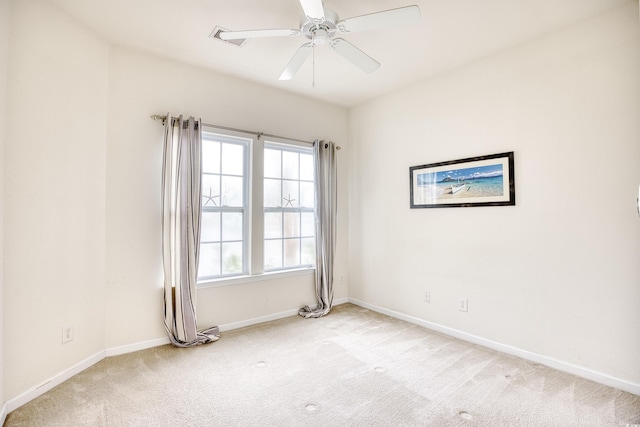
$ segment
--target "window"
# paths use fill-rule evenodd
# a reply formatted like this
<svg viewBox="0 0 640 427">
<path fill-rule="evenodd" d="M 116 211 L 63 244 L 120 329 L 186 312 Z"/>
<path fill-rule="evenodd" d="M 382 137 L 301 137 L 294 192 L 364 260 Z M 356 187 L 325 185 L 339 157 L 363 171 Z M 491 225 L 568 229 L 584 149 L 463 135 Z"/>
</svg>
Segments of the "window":
<svg viewBox="0 0 640 427">
<path fill-rule="evenodd" d="M 310 149 L 299 148 L 272 143 L 266 143 L 264 152 L 264 271 L 313 265 L 315 257 L 315 239 L 313 157 Z"/>
<path fill-rule="evenodd" d="M 252 135 L 214 129 L 202 132 L 202 210 L 200 255 L 198 277 L 198 282 L 222 282 L 226 279 L 232 279 L 261 276 L 265 273 L 276 273 L 313 267 L 315 263 L 314 172 L 312 149 L 309 145 L 283 140 L 262 141 Z"/>
<path fill-rule="evenodd" d="M 247 229 L 248 187 L 247 172 L 249 144 L 252 140 L 204 132 L 202 138 L 202 209 L 199 278 L 206 279 L 246 273 L 247 247 L 246 243 Z"/>
</svg>

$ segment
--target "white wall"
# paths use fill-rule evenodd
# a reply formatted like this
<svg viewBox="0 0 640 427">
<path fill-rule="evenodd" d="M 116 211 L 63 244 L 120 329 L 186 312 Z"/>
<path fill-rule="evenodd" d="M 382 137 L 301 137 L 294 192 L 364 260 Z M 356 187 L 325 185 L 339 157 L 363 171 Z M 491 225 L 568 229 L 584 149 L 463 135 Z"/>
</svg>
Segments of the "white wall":
<svg viewBox="0 0 640 427">
<path fill-rule="evenodd" d="M 637 311 L 640 300 L 640 221 L 635 206 L 640 173 L 640 45 L 637 2 L 629 2 L 622 7 L 581 24 L 490 57 L 353 109 L 350 113 L 350 248 L 349 252 L 350 296 L 366 303 L 571 364 L 640 385 L 640 318 Z M 409 209 L 409 166 L 515 150 L 516 206 L 445 209 Z M 458 297 L 468 297 L 469 313 L 457 311 Z M 431 303 L 423 303 L 423 292 L 431 291 Z"/>
<path fill-rule="evenodd" d="M 257 131 L 311 141 L 317 138 L 336 141 L 345 148 L 339 155 L 346 160 L 347 118 L 346 109 L 212 72 L 122 48 L 113 47 L 110 54 L 109 95 L 109 129 L 107 157 L 107 348 L 121 346 L 166 336 L 162 320 L 162 280 L 160 218 L 161 213 L 160 196 L 163 128 L 161 123 L 150 119 L 151 114 L 184 114 L 202 118 L 203 122 Z M 294 309 L 315 302 L 311 275 L 199 290 L 197 298 L 197 314 L 200 327 L 234 323 Z M 346 202 L 347 186 L 344 171 L 346 161 L 341 160 L 341 212 L 339 252 L 336 273 L 335 299 L 347 297 L 347 285 L 339 283 L 339 278 L 346 275 Z"/>
<path fill-rule="evenodd" d="M 6 134 L 6 115 L 7 93 L 7 74 L 8 52 L 8 43 L 10 19 L 9 18 L 9 0 L 0 0 L 0 307 L 3 307 L 4 301 L 4 266 L 3 245 L 4 235 L 3 231 L 4 223 L 3 217 L 4 209 L 4 150 Z M 4 365 L 3 361 L 4 347 L 4 308 L 0 317 L 0 423 L 3 423 L 4 397 Z"/>
<path fill-rule="evenodd" d="M 105 165 L 108 65 L 108 45 L 47 3 L 14 1 L 11 5 L 11 24 L 9 50 L 7 136 L 5 145 L 4 242 L 4 280 L 5 360 L 4 370 L 5 398 L 10 399 L 103 349 L 105 340 L 104 305 L 105 259 Z M 62 325 L 73 324 L 74 340 L 62 345 Z"/>
</svg>

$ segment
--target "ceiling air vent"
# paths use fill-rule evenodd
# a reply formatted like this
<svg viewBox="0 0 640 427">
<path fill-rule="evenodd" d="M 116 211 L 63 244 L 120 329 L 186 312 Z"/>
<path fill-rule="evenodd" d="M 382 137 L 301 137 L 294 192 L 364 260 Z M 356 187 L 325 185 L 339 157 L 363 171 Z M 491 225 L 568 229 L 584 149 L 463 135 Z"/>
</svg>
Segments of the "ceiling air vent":
<svg viewBox="0 0 640 427">
<path fill-rule="evenodd" d="M 242 39 L 224 40 L 220 38 L 220 33 L 225 31 L 229 31 L 229 30 L 216 26 L 212 32 L 209 36 L 209 38 L 217 39 L 218 40 L 240 47 L 246 42 L 246 39 Z"/>
</svg>

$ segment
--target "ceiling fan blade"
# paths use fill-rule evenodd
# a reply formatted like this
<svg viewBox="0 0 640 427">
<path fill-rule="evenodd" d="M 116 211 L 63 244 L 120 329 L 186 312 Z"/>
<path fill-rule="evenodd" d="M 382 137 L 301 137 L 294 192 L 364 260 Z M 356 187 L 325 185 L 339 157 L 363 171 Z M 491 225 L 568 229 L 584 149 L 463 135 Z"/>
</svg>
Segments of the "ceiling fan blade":
<svg viewBox="0 0 640 427">
<path fill-rule="evenodd" d="M 312 49 L 312 43 L 306 43 L 299 48 L 294 55 L 284 70 L 280 75 L 279 80 L 291 80 L 295 75 L 308 57 L 311 53 Z"/>
<path fill-rule="evenodd" d="M 313 21 L 324 21 L 325 17 L 324 13 L 324 9 L 322 0 L 300 0 L 301 5 L 307 18 Z"/>
<path fill-rule="evenodd" d="M 355 17 L 349 18 L 339 21 L 336 25 L 339 31 L 347 33 L 358 32 L 402 25 L 407 25 L 418 21 L 421 15 L 420 9 L 417 5 L 413 5 L 400 8 L 383 11 Z"/>
<path fill-rule="evenodd" d="M 274 37 L 291 36 L 295 36 L 300 34 L 300 30 L 294 29 L 268 29 L 264 30 L 256 30 L 234 31 L 221 31 L 218 36 L 223 40 L 247 39 L 252 38 Z"/>
<path fill-rule="evenodd" d="M 366 73 L 370 73 L 380 67 L 380 63 L 375 60 L 347 41 L 341 38 L 336 38 L 331 41 L 331 47 L 339 54 Z"/>
</svg>

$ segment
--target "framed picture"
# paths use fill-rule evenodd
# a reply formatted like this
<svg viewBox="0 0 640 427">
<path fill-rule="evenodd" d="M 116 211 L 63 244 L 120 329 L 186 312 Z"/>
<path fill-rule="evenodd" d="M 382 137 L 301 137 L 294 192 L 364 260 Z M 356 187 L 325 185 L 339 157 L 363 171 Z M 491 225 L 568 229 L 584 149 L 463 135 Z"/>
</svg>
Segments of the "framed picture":
<svg viewBox="0 0 640 427">
<path fill-rule="evenodd" d="M 514 162 L 514 152 L 508 152 L 497 154 L 442 162 L 410 167 L 410 208 L 472 207 L 481 206 L 498 206 L 515 205 Z"/>
</svg>

